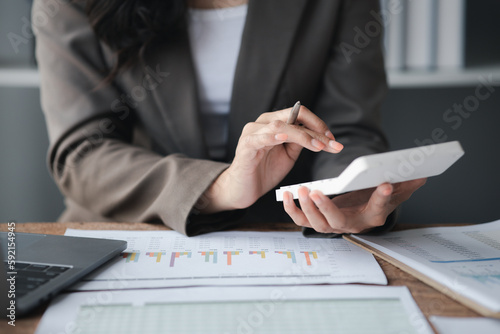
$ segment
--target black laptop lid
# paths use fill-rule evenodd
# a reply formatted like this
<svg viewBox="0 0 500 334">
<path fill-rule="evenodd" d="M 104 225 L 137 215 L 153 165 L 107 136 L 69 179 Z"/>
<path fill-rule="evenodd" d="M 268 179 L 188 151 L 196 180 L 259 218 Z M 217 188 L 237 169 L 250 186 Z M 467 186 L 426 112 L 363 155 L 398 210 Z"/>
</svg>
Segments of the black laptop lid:
<svg viewBox="0 0 500 334">
<path fill-rule="evenodd" d="M 15 299 L 16 312 L 18 316 L 24 314 L 35 307 L 51 298 L 59 292 L 73 284 L 98 267 L 119 254 L 128 247 L 126 241 L 102 239 L 23 233 L 15 233 L 14 249 L 7 232 L 0 232 L 1 253 L 3 260 L 0 290 L 0 304 L 4 310 L 10 305 L 11 300 Z M 15 291 L 10 293 L 10 285 L 7 280 L 12 276 L 21 275 L 22 271 L 17 268 L 21 263 L 28 269 L 35 266 L 47 272 L 56 267 L 63 267 L 67 269 L 56 277 L 37 287 L 20 297 L 16 296 Z M 7 260 L 7 266 L 4 265 Z"/>
</svg>

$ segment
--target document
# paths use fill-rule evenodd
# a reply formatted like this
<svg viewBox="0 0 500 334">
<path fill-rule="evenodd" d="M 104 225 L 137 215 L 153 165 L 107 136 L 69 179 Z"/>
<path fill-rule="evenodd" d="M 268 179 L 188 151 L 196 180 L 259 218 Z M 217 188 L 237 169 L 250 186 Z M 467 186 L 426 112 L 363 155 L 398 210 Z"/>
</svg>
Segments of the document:
<svg viewBox="0 0 500 334">
<path fill-rule="evenodd" d="M 500 333 L 500 319 L 480 318 L 467 318 L 449 317 L 431 316 L 430 320 L 438 332 L 440 334 L 469 334 L 473 333 L 488 334 L 496 334 Z"/>
<path fill-rule="evenodd" d="M 459 227 L 426 228 L 389 233 L 382 236 L 349 236 L 348 239 L 367 248 L 371 248 L 374 253 L 387 255 L 401 264 L 403 270 L 407 270 L 428 283 L 486 316 L 500 317 L 500 220 L 490 223 Z M 397 265 L 399 264 L 387 259 Z"/>
<path fill-rule="evenodd" d="M 80 290 L 96 290 L 208 285 L 270 285 L 340 283 L 350 283 L 387 284 L 387 279 L 372 254 L 342 239 L 314 239 L 306 238 L 299 232 L 219 232 L 193 237 L 187 237 L 175 231 L 93 231 L 68 229 L 65 235 L 126 240 L 129 244 L 122 256 L 113 260 L 86 278 L 73 289 Z"/>
<path fill-rule="evenodd" d="M 61 295 L 54 300 L 43 316 L 36 333 L 122 334 L 143 333 L 226 334 L 246 333 L 263 334 L 313 334 L 333 333 L 352 334 L 368 333 L 373 334 L 402 333 L 409 334 L 428 334 L 433 333 L 429 325 L 406 287 L 351 286 L 278 286 L 256 287 L 203 287 L 114 291 L 82 292 Z"/>
</svg>

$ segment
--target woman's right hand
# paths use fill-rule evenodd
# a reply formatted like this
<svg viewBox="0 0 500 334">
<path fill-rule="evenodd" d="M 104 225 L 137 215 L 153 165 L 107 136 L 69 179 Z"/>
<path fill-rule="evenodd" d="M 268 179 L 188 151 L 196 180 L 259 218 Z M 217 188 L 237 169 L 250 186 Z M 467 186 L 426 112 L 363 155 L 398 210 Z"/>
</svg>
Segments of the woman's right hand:
<svg viewBox="0 0 500 334">
<path fill-rule="evenodd" d="M 343 149 L 343 145 L 335 141 L 333 134 L 322 120 L 305 107 L 301 106 L 296 124 L 286 124 L 291 108 L 262 114 L 256 121 L 246 124 L 240 137 L 233 162 L 215 181 L 204 194 L 200 203 L 205 203 L 204 207 L 197 207 L 201 213 L 212 213 L 237 209 L 247 208 L 257 201 L 260 197 L 276 186 L 291 171 L 303 147 L 315 152 L 324 151 L 332 153 L 338 153 Z"/>
</svg>

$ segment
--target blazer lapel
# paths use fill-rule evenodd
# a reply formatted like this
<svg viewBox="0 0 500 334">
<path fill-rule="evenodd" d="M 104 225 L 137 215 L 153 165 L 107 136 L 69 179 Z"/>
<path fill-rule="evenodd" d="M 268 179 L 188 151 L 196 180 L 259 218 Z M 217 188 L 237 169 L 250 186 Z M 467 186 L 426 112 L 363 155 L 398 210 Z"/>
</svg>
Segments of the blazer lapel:
<svg viewBox="0 0 500 334">
<path fill-rule="evenodd" d="M 246 123 L 254 121 L 261 113 L 270 111 L 294 40 L 307 0 L 250 0 L 234 79 L 229 120 L 228 149 L 228 160 L 232 158 L 243 127 Z M 208 154 L 204 141 L 199 116 L 196 77 L 191 55 L 187 28 L 185 24 L 176 38 L 164 43 L 157 52 L 152 52 L 156 56 L 146 59 L 149 66 L 154 69 L 159 65 L 161 73 L 168 73 L 164 81 L 151 93 L 160 114 L 169 132 L 168 136 L 178 150 L 194 158 L 207 158 Z"/>
<path fill-rule="evenodd" d="M 228 158 L 231 159 L 234 154 L 241 131 L 246 123 L 254 121 L 261 113 L 270 111 L 288 58 L 307 0 L 249 0 L 247 18 L 242 38 L 241 46 L 234 80 L 229 121 Z"/>
<path fill-rule="evenodd" d="M 174 145 L 179 151 L 193 158 L 207 158 L 208 154 L 204 141 L 198 111 L 198 102 L 196 77 L 191 55 L 187 28 L 185 24 L 176 38 L 164 43 L 160 48 L 159 52 L 154 52 L 154 58 L 148 59 L 149 66 L 160 66 L 165 80 L 152 92 L 152 96 L 166 125 L 169 132 L 169 139 L 173 141 Z"/>
</svg>

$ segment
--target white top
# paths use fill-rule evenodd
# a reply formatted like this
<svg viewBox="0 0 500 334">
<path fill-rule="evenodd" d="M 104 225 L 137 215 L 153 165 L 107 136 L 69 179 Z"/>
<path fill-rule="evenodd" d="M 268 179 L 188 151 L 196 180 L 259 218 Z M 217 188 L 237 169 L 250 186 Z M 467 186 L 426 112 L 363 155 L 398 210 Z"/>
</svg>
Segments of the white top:
<svg viewBox="0 0 500 334">
<path fill-rule="evenodd" d="M 217 9 L 188 9 L 190 42 L 197 79 L 201 117 L 205 137 L 210 157 L 214 159 L 224 159 L 226 152 L 228 117 L 230 106 L 234 75 L 241 42 L 241 38 L 246 18 L 247 4 L 239 6 Z"/>
</svg>

